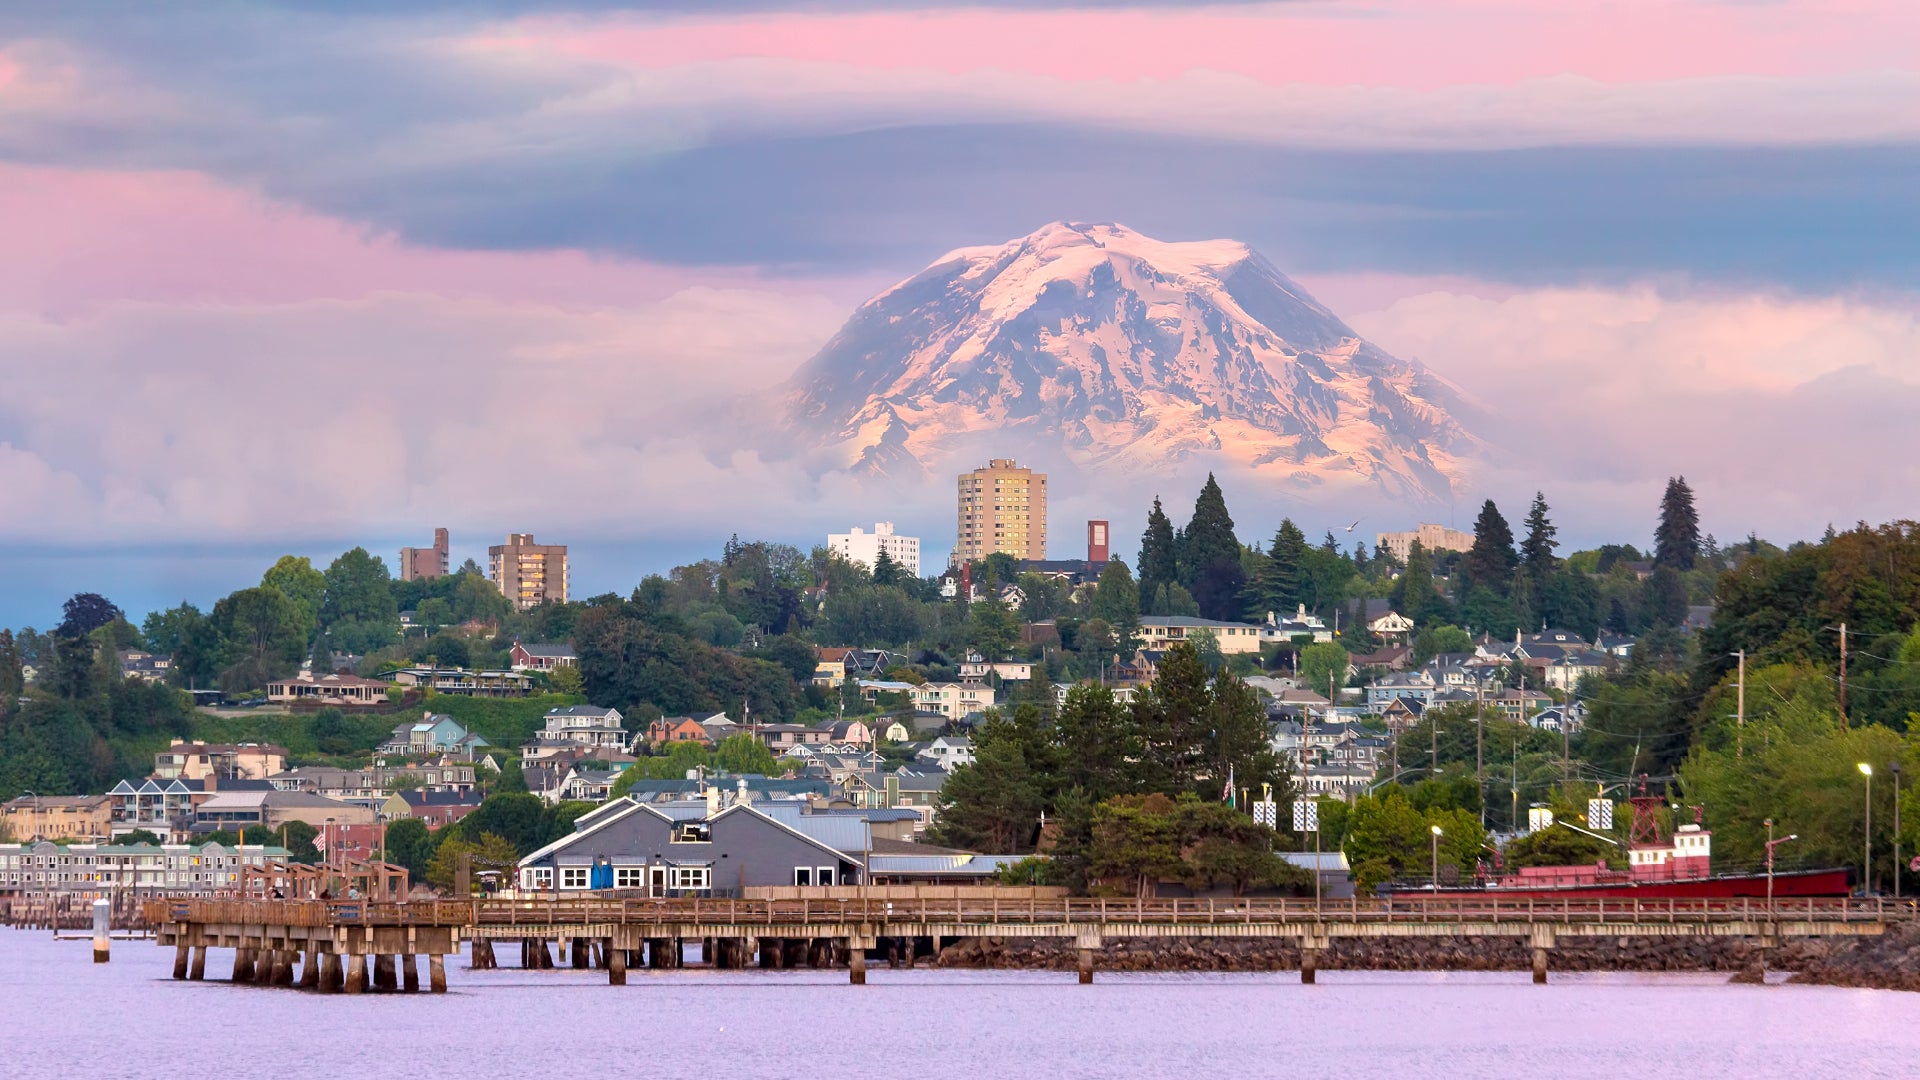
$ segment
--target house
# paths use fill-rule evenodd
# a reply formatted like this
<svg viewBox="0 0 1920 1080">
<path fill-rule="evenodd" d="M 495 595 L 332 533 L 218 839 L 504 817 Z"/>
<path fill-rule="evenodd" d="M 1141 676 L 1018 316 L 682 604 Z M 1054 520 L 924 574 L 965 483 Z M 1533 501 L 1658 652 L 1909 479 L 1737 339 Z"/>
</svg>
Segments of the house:
<svg viewBox="0 0 1920 1080">
<path fill-rule="evenodd" d="M 0 805 L 0 832 L 19 841 L 48 840 L 88 841 L 109 839 L 112 832 L 112 802 L 110 796 L 104 795 L 59 796 L 22 795 Z"/>
<path fill-rule="evenodd" d="M 116 836 L 135 831 L 149 831 L 165 839 L 186 835 L 191 827 L 195 802 L 211 797 L 203 790 L 202 782 L 177 779 L 160 780 L 149 778 L 136 785 L 124 779 L 107 792 L 110 805 L 110 834 Z"/>
<path fill-rule="evenodd" d="M 528 696 L 533 690 L 533 681 L 530 675 L 517 671 L 472 671 L 461 668 L 422 667 L 397 668 L 384 674 L 404 688 L 426 687 L 436 692 L 463 696 L 500 698 Z"/>
<path fill-rule="evenodd" d="M 549 709 L 544 715 L 544 727 L 522 750 L 523 763 L 538 760 L 563 750 L 583 748 L 594 751 L 628 752 L 632 736 L 623 728 L 623 716 L 617 709 L 585 705 L 570 705 Z"/>
<path fill-rule="evenodd" d="M 1304 604 L 1299 604 L 1296 614 L 1283 618 L 1277 617 L 1275 613 L 1268 611 L 1265 622 L 1260 628 L 1260 641 L 1289 644 L 1322 643 L 1333 641 L 1333 632 L 1320 618 L 1307 612 Z"/>
<path fill-rule="evenodd" d="M 1384 668 L 1390 671 L 1401 671 L 1411 663 L 1412 649 L 1404 644 L 1388 644 L 1382 648 L 1368 653 L 1355 653 L 1349 657 L 1349 670 L 1355 672 L 1371 667 Z"/>
<path fill-rule="evenodd" d="M 287 749 L 270 744 L 216 744 L 190 743 L 175 737 L 166 749 L 156 753 L 153 777 L 162 780 L 202 780 L 212 776 L 261 780 L 286 769 Z"/>
<path fill-rule="evenodd" d="M 1210 635 L 1225 655 L 1249 653 L 1256 654 L 1261 650 L 1263 628 L 1256 625 L 1203 619 L 1195 617 L 1154 615 L 1140 617 L 1140 636 L 1146 648 L 1162 650 L 1176 643 Z"/>
<path fill-rule="evenodd" d="M 375 781 L 372 769 L 344 769 L 328 766 L 303 766 L 272 775 L 268 779 L 269 784 L 277 790 L 311 793 L 339 800 L 361 800 L 376 799 L 384 793 Z"/>
<path fill-rule="evenodd" d="M 980 653 L 969 653 L 959 667 L 959 674 L 963 682 L 982 682 L 991 674 L 1005 681 L 1027 681 L 1032 679 L 1032 662 L 1007 660 L 988 662 Z"/>
<path fill-rule="evenodd" d="M 811 681 L 813 685 L 837 688 L 845 683 L 847 676 L 847 669 L 845 655 L 852 650 L 842 648 L 816 648 L 816 662 Z M 827 654 L 834 654 L 830 659 Z"/>
<path fill-rule="evenodd" d="M 1488 700 L 1488 704 L 1499 711 L 1506 719 L 1514 721 L 1528 721 L 1532 716 L 1553 704 L 1552 698 L 1547 694 L 1532 690 L 1509 689 Z"/>
<path fill-rule="evenodd" d="M 1380 679 L 1367 688 L 1369 708 L 1378 713 L 1396 698 L 1407 697 L 1414 698 L 1425 704 L 1431 701 L 1437 683 L 1431 673 L 1423 670 L 1411 672 L 1397 672 Z"/>
<path fill-rule="evenodd" d="M 453 754 L 469 761 L 491 744 L 485 739 L 469 732 L 451 716 L 424 711 L 421 720 L 404 723 L 395 727 L 390 738 L 378 748 L 378 753 L 411 756 Z"/>
<path fill-rule="evenodd" d="M 974 749 L 971 739 L 963 736 L 941 736 L 934 739 L 916 755 L 916 761 L 925 760 L 949 772 L 962 765 L 971 764 L 974 760 Z"/>
<path fill-rule="evenodd" d="M 706 805 L 689 813 L 669 813 L 649 803 L 617 798 L 575 821 L 575 832 L 526 856 L 519 863 L 519 887 L 526 892 L 562 895 L 609 889 L 649 897 L 735 897 L 748 887 L 858 884 L 864 877 L 858 844 L 867 834 L 864 822 L 853 821 L 854 830 L 838 826 L 843 819 L 826 818 L 848 847 L 842 849 L 816 838 L 811 832 L 779 819 L 743 800 L 721 809 L 721 791 L 709 787 Z"/>
<path fill-rule="evenodd" d="M 1402 733 L 1419 723 L 1427 707 L 1426 703 L 1417 698 L 1409 696 L 1395 698 L 1379 711 L 1379 715 L 1386 721 L 1390 731 Z"/>
<path fill-rule="evenodd" d="M 1415 628 L 1413 620 L 1397 612 L 1390 611 L 1370 621 L 1366 626 L 1370 634 L 1389 644 L 1403 644 L 1409 641 Z"/>
<path fill-rule="evenodd" d="M 1577 733 L 1583 725 L 1586 710 L 1583 704 L 1577 701 L 1565 706 L 1557 705 L 1546 708 L 1532 715 L 1528 720 L 1529 724 L 1542 730 L 1572 734 Z"/>
<path fill-rule="evenodd" d="M 164 682 L 171 671 L 172 659 L 170 655 L 157 655 L 137 650 L 123 649 L 117 652 L 123 679 L 137 679 L 148 684 Z"/>
<path fill-rule="evenodd" d="M 1089 679 L 1077 685 L 1104 685 L 1117 703 L 1130 704 L 1145 688 L 1145 684 L 1132 682 L 1101 684 Z M 1064 705 L 1067 696 L 1076 684 L 1062 683 L 1053 683 L 1052 687 L 1056 705 Z"/>
<path fill-rule="evenodd" d="M 716 746 L 730 736 L 745 733 L 743 726 L 731 720 L 723 711 L 698 721 L 710 741 Z"/>
<path fill-rule="evenodd" d="M 701 723 L 690 717 L 663 717 L 649 723 L 647 734 L 647 742 L 654 747 L 666 746 L 674 743 L 689 742 L 709 746 L 713 744 L 713 740 Z"/>
<path fill-rule="evenodd" d="M 861 747 L 870 747 L 874 740 L 873 730 L 864 722 L 859 720 L 840 720 L 823 725 L 826 729 L 832 742 Z"/>
<path fill-rule="evenodd" d="M 579 656 L 570 644 L 541 644 L 525 645 L 515 640 L 510 652 L 510 670 L 517 672 L 533 671 L 547 673 L 561 667 L 576 667 Z"/>
<path fill-rule="evenodd" d="M 1304 786 L 1307 793 L 1317 795 L 1330 795 L 1349 800 L 1365 792 L 1374 781 L 1375 771 L 1372 767 L 1350 762 L 1332 762 L 1318 765 L 1311 764 L 1307 767 Z"/>
<path fill-rule="evenodd" d="M 194 831 L 232 831 L 255 826 L 277 829 L 289 821 L 300 821 L 319 829 L 331 822 L 339 824 L 372 824 L 378 816 L 373 806 L 358 802 L 351 802 L 298 791 L 259 791 L 218 792 L 193 808 Z"/>
<path fill-rule="evenodd" d="M 575 766 L 558 786 L 556 801 L 573 801 L 604 802 L 611 795 L 611 789 L 621 770 L 595 769 L 585 769 Z"/>
<path fill-rule="evenodd" d="M 938 797 L 950 773 L 936 765 L 916 760 L 912 763 L 884 776 L 882 790 L 882 806 L 910 809 L 916 812 L 919 819 L 916 829 L 922 830 L 935 821 Z"/>
<path fill-rule="evenodd" d="M 352 708 L 384 705 L 389 701 L 391 684 L 380 679 L 367 679 L 347 673 L 335 672 L 315 676 L 310 670 L 295 678 L 268 682 L 267 698 L 270 703 Z"/>
<path fill-rule="evenodd" d="M 442 791 L 465 792 L 473 790 L 476 784 L 475 767 L 469 763 L 449 761 L 435 762 L 418 762 L 395 766 L 378 766 L 372 770 L 375 793 L 382 794 L 400 788 L 416 788 L 427 791 Z"/>
<path fill-rule="evenodd" d="M 991 686 L 954 683 L 929 683 L 912 689 L 916 709 L 941 713 L 951 720 L 959 720 L 974 713 L 995 707 L 997 700 L 996 692 Z"/>
<path fill-rule="evenodd" d="M 909 699 L 917 687 L 914 683 L 901 681 L 862 679 L 857 681 L 857 687 L 863 699 L 870 704 L 879 704 L 882 695 L 907 695 Z"/>
</svg>

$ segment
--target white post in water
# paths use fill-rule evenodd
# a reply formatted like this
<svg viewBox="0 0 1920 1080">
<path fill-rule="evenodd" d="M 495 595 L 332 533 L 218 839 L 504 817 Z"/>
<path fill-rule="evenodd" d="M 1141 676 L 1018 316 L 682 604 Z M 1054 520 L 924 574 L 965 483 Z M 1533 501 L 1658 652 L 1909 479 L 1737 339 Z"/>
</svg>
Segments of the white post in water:
<svg viewBox="0 0 1920 1080">
<path fill-rule="evenodd" d="M 93 953 L 94 963 L 106 963 L 109 959 L 110 925 L 111 904 L 106 898 L 94 899 L 92 907 Z"/>
</svg>

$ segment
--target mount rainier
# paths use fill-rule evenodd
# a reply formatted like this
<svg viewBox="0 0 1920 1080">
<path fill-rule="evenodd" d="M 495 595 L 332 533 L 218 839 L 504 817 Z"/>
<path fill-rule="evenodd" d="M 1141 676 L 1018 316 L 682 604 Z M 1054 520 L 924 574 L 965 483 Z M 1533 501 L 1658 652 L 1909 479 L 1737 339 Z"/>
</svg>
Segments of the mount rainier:
<svg viewBox="0 0 1920 1080">
<path fill-rule="evenodd" d="M 1095 470 L 1155 474 L 1183 465 L 1252 469 L 1255 475 L 1298 487 L 1369 488 L 1390 497 L 1443 502 L 1484 448 L 1454 417 L 1465 409 L 1458 390 L 1417 363 L 1397 359 L 1366 341 L 1248 246 L 1229 240 L 1167 244 L 1118 225 L 1055 223 L 1001 246 L 961 248 L 867 302 L 786 385 L 786 432 L 825 467 L 872 474 L 916 474 L 969 461 L 967 454 L 1025 452 Z"/>
</svg>

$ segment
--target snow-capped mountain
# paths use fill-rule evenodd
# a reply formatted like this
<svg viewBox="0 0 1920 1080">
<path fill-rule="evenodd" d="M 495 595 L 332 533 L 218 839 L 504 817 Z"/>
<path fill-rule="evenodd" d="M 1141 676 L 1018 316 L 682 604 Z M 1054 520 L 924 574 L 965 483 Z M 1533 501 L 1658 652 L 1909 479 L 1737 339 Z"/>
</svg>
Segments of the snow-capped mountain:
<svg viewBox="0 0 1920 1080">
<path fill-rule="evenodd" d="M 1118 225 L 1056 223 L 1000 246 L 959 249 L 864 304 L 787 385 L 787 416 L 792 431 L 831 467 L 888 474 L 943 468 L 988 446 L 1056 449 L 1075 464 L 1094 469 L 1160 472 L 1201 458 L 1212 468 L 1240 466 L 1297 485 L 1371 486 L 1390 496 L 1443 500 L 1482 447 L 1454 418 L 1462 407 L 1456 389 L 1418 364 L 1397 359 L 1367 342 L 1248 246 L 1231 240 L 1165 244 Z"/>
</svg>

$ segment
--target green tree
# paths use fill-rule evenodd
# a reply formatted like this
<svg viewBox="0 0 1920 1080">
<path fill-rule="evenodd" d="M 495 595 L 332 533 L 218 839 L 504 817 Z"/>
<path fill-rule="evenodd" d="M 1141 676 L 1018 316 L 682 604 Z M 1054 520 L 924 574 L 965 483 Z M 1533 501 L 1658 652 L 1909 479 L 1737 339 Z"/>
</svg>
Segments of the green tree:
<svg viewBox="0 0 1920 1080">
<path fill-rule="evenodd" d="M 1653 561 L 1658 567 L 1668 567 L 1678 571 L 1689 571 L 1694 568 L 1701 546 L 1701 536 L 1693 492 L 1683 477 L 1669 478 L 1662 500 Z"/>
<path fill-rule="evenodd" d="M 305 632 L 310 635 L 319 627 L 321 605 L 326 587 L 326 578 L 312 566 L 310 558 L 287 555 L 281 557 L 263 576 L 260 587 L 277 589 L 290 599 L 299 611 Z"/>
<path fill-rule="evenodd" d="M 1466 631 L 1458 627 L 1443 625 L 1422 630 L 1416 636 L 1413 643 L 1412 662 L 1416 665 L 1423 665 L 1435 656 L 1445 653 L 1465 653 L 1474 651 L 1473 639 Z"/>
<path fill-rule="evenodd" d="M 420 602 L 415 610 L 415 621 L 422 626 L 424 633 L 430 636 L 447 626 L 454 624 L 453 607 L 447 599 L 435 596 L 426 598 Z"/>
<path fill-rule="evenodd" d="M 1344 686 L 1347 681 L 1350 660 L 1347 651 L 1340 644 L 1333 642 L 1316 642 L 1308 645 L 1299 652 L 1299 665 L 1300 679 L 1304 686 L 1318 693 L 1326 693 L 1330 685 Z"/>
<path fill-rule="evenodd" d="M 957 767 L 936 796 L 938 825 L 935 833 L 942 843 L 993 854 L 1015 854 L 1031 849 L 1032 838 L 1038 828 L 1038 816 L 1044 806 L 1043 793 L 1019 745 L 1013 739 L 988 736 L 976 739 L 974 762 Z"/>
<path fill-rule="evenodd" d="M 493 870 L 510 873 L 521 854 L 513 842 L 504 837 L 489 832 L 479 832 L 472 841 L 456 836 L 448 836 L 441 840 L 428 862 L 426 873 L 428 883 L 443 891 L 452 890 L 456 883 L 460 856 L 467 855 L 470 861 L 469 887 L 478 889 L 480 870 Z"/>
<path fill-rule="evenodd" d="M 722 740 L 714 750 L 714 759 L 716 766 L 736 774 L 752 774 L 773 775 L 777 772 L 775 759 L 769 748 L 759 739 L 749 734 L 742 733 L 729 736 Z"/>
<path fill-rule="evenodd" d="M 1140 557 L 1139 590 L 1143 605 L 1151 605 L 1162 590 L 1179 582 L 1180 578 L 1174 530 L 1156 495 L 1143 536 Z M 1148 612 L 1155 614 L 1168 614 L 1148 606 Z"/>
<path fill-rule="evenodd" d="M 321 624 L 331 632 L 339 650 L 355 653 L 364 653 L 393 643 L 398 637 L 397 610 L 393 596 L 389 572 L 382 561 L 358 546 L 340 555 L 325 571 L 320 613 Z"/>
<path fill-rule="evenodd" d="M 1239 613 L 1244 577 L 1241 546 L 1234 533 L 1234 523 L 1216 479 L 1211 473 L 1196 501 L 1193 516 L 1178 541 L 1178 561 L 1182 584 L 1191 592 L 1205 618 L 1230 621 Z"/>
<path fill-rule="evenodd" d="M 64 619 L 54 631 L 59 636 L 74 638 L 86 637 L 98 629 L 122 617 L 121 609 L 103 596 L 95 593 L 78 593 L 66 601 L 63 608 Z"/>
<path fill-rule="evenodd" d="M 1260 560 L 1258 573 L 1248 584 L 1247 618 L 1256 622 L 1263 621 L 1269 612 L 1283 617 L 1293 612 L 1298 604 L 1305 603 L 1305 586 L 1309 579 L 1309 551 L 1303 532 L 1289 519 L 1283 519 L 1266 555 Z"/>
<path fill-rule="evenodd" d="M 1069 690 L 1055 720 L 1061 765 L 1060 783 L 1064 788 L 1081 790 L 1086 797 L 1096 802 L 1134 789 L 1134 766 L 1142 750 L 1132 711 L 1115 699 L 1110 689 L 1101 684 L 1082 683 Z"/>
<path fill-rule="evenodd" d="M 204 620 L 202 613 L 193 605 L 183 601 L 177 608 L 150 612 L 143 621 L 141 626 L 142 634 L 151 650 L 157 654 L 172 656 L 182 649 L 194 623 Z"/>
<path fill-rule="evenodd" d="M 219 677 L 223 688 L 233 691 L 264 687 L 268 682 L 293 675 L 306 651 L 307 639 L 300 612 L 294 602 L 277 589 L 258 587 L 238 591 L 216 603 L 210 620 L 223 643 Z"/>
<path fill-rule="evenodd" d="M 1487 499 L 1476 521 L 1473 545 L 1459 565 L 1473 587 L 1485 587 L 1502 598 L 1511 595 L 1515 570 L 1519 563 L 1519 556 L 1515 551 L 1511 528 L 1492 500 Z"/>
<path fill-rule="evenodd" d="M 1115 639 L 1115 644 L 1121 655 L 1131 657 L 1139 646 L 1140 594 L 1126 563 L 1116 557 L 1109 561 L 1099 577 L 1092 605 L 1092 616 L 1106 621 Z"/>
<path fill-rule="evenodd" d="M 899 585 L 903 571 L 883 546 L 877 556 L 873 567 L 872 576 L 873 583 L 878 586 L 887 587 Z"/>
<path fill-rule="evenodd" d="M 1537 588 L 1559 569 L 1559 561 L 1555 555 L 1557 530 L 1548 516 L 1550 508 L 1544 498 L 1544 493 L 1537 490 L 1526 521 L 1527 534 L 1520 551 L 1522 564 Z"/>
<path fill-rule="evenodd" d="M 388 861 L 407 868 L 412 880 L 426 880 L 428 864 L 434 853 L 434 837 L 423 822 L 414 818 L 404 818 L 388 824 L 385 838 Z"/>
<path fill-rule="evenodd" d="M 970 604 L 968 620 L 968 642 L 987 659 L 997 661 L 1010 655 L 1019 638 L 1019 628 L 1007 607 L 995 597 Z"/>
<path fill-rule="evenodd" d="M 1433 577 L 1431 560 L 1422 546 L 1417 541 L 1411 546 L 1406 566 L 1393 585 L 1389 598 L 1393 607 L 1417 625 L 1425 625 L 1443 614 L 1447 606 L 1444 600 L 1438 596 Z"/>
<path fill-rule="evenodd" d="M 16 706 L 25 686 L 23 666 L 14 636 L 9 630 L 0 629 L 0 719 L 6 718 Z"/>
</svg>

